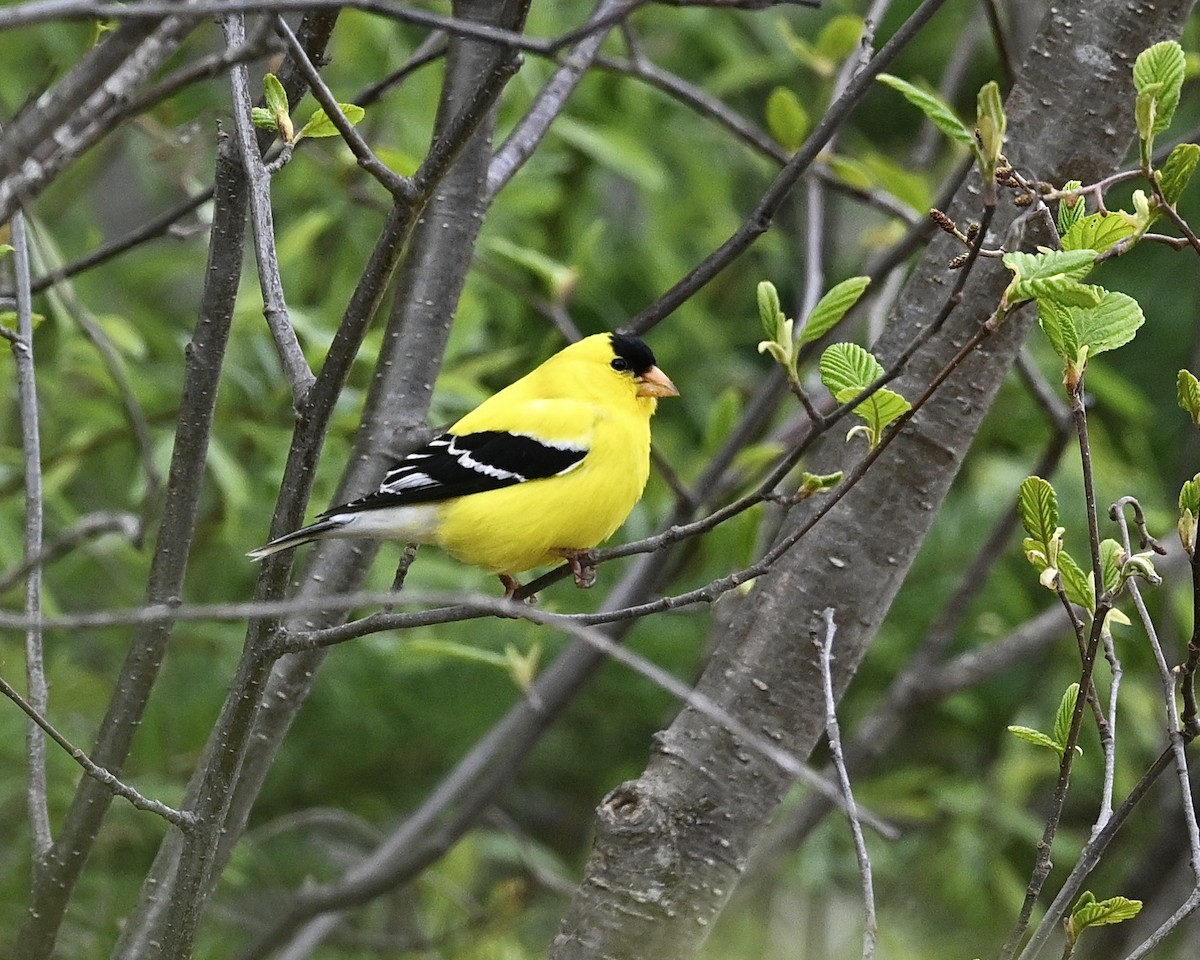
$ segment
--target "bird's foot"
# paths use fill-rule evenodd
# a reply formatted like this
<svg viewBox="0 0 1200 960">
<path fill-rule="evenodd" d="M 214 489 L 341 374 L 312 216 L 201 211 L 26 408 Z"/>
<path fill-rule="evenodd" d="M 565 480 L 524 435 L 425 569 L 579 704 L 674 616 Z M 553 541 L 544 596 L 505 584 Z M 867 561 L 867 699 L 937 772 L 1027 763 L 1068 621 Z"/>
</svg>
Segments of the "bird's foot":
<svg viewBox="0 0 1200 960">
<path fill-rule="evenodd" d="M 509 601 L 514 600 L 516 592 L 522 588 L 522 584 L 515 578 L 507 574 L 497 574 L 505 588 L 505 592 L 504 599 Z M 526 605 L 536 605 L 537 601 L 536 595 L 531 595 L 523 599 Z"/>
<path fill-rule="evenodd" d="M 591 559 L 591 550 L 582 550 L 562 548 L 554 551 L 568 562 L 576 584 L 577 588 L 584 589 L 590 588 L 595 584 L 597 575 L 595 566 Z"/>
</svg>

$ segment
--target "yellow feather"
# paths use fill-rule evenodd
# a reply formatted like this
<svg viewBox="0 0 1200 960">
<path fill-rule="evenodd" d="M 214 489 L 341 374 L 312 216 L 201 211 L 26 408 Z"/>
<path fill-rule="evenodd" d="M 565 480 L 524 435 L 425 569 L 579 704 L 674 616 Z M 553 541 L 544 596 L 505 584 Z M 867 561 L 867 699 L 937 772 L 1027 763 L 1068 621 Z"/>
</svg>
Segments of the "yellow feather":
<svg viewBox="0 0 1200 960">
<path fill-rule="evenodd" d="M 564 553 L 587 551 L 606 540 L 622 524 L 642 494 L 649 474 L 650 423 L 659 396 L 677 395 L 674 386 L 655 365 L 648 349 L 637 341 L 622 340 L 620 358 L 611 335 L 601 333 L 567 347 L 522 378 L 494 395 L 449 428 L 456 435 L 493 431 L 523 435 L 547 445 L 587 451 L 583 459 L 558 475 L 436 502 L 387 503 L 371 509 L 355 502 L 344 513 L 330 510 L 317 523 L 278 538 L 250 553 L 256 560 L 318 538 L 376 537 L 437 544 L 457 559 L 501 575 L 511 593 L 511 575 L 561 560 Z"/>
<path fill-rule="evenodd" d="M 561 560 L 560 550 L 588 550 L 610 537 L 625 520 L 643 492 L 649 474 L 650 420 L 657 404 L 653 397 L 640 397 L 632 376 L 611 369 L 612 349 L 608 335 L 596 335 L 569 346 L 518 381 L 494 395 L 450 428 L 451 434 L 500 429 L 544 440 L 587 444 L 590 449 L 580 465 L 566 474 L 450 500 L 443 504 L 435 542 L 459 560 L 498 573 L 516 573 Z"/>
</svg>

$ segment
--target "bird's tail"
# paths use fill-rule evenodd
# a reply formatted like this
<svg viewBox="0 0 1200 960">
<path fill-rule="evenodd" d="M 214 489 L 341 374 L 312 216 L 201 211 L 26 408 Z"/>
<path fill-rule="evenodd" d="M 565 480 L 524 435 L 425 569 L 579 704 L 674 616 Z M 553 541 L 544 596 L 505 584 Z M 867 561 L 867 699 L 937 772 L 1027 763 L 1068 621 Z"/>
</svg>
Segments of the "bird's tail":
<svg viewBox="0 0 1200 960">
<path fill-rule="evenodd" d="M 346 525 L 346 518 L 330 517 L 303 528 L 279 537 L 260 547 L 248 552 L 247 556 L 255 560 L 261 560 L 269 556 L 327 536 L 334 530 Z"/>
</svg>

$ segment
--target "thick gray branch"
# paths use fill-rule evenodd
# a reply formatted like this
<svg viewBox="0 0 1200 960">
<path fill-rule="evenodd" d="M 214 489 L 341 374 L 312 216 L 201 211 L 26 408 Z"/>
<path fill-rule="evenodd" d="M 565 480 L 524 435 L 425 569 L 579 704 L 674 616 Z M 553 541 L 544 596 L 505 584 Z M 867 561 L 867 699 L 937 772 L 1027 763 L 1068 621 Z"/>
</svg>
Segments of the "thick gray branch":
<svg viewBox="0 0 1200 960">
<path fill-rule="evenodd" d="M 437 192 L 422 210 L 427 194 L 391 215 L 300 418 L 272 529 L 291 529 L 301 523 L 316 462 L 336 397 L 406 240 L 409 252 L 356 444 L 339 489 L 346 500 L 376 486 L 395 452 L 424 437 L 424 416 L 478 228 L 479 199 L 490 153 L 491 107 L 512 66 L 509 51 L 456 38 L 448 56 L 448 77 L 435 126 L 434 146 L 422 168 L 424 189 Z M 222 866 L 244 828 L 249 810 L 323 658 L 322 652 L 289 658 L 273 666 L 261 654 L 278 621 L 262 618 L 251 623 L 244 655 L 229 698 L 189 790 L 202 824 L 185 839 L 173 832 L 162 847 L 143 890 L 142 899 L 113 954 L 125 960 L 159 955 L 184 957 L 190 949 L 199 919 Z M 353 590 L 365 574 L 375 549 L 361 544 L 329 542 L 315 550 L 298 588 L 301 596 Z M 287 583 L 289 557 L 265 564 L 257 595 L 261 600 L 278 596 Z M 525 4 L 516 2 L 502 10 L 475 2 L 459 4 L 470 14 L 520 28 Z M 301 629 L 327 620 L 324 615 L 292 625 Z"/>
<path fill-rule="evenodd" d="M 820 611 L 833 606 L 840 626 L 834 680 L 839 696 L 844 692 L 906 574 L 1033 318 L 1017 317 L 960 367 L 853 490 L 750 592 L 715 652 L 698 689 L 802 756 L 811 750 L 824 730 L 820 674 L 808 637 L 822 628 Z M 552 958 L 684 958 L 696 954 L 790 782 L 699 713 L 686 707 L 655 745 L 643 776 L 618 788 L 600 808 L 596 847 L 551 953 Z M 1050 180 L 1087 179 L 1109 172 L 1123 157 L 1132 131 L 1132 60 L 1151 42 L 1179 34 L 1188 4 L 1072 0 L 1052 7 L 1029 51 L 1019 82 L 1008 100 L 1010 157 L 1018 167 Z M 1008 281 L 1007 271 L 995 262 L 976 269 L 961 305 L 894 386 L 906 396 L 917 395 L 989 315 Z M 961 249 L 944 235 L 935 240 L 909 284 L 875 351 L 886 360 L 936 316 L 952 283 L 944 264 Z M 975 177 L 957 195 L 950 214 L 964 220 L 980 216 L 979 181 Z M 840 444 L 826 452 L 816 469 L 851 469 L 860 453 Z M 995 236 L 1002 237 L 1015 211 L 1004 206 L 996 217 Z M 808 509 L 796 509 L 780 535 L 786 536 L 805 521 Z M 1091 112 L 1079 111 L 1075 95 L 1088 89 Z"/>
</svg>

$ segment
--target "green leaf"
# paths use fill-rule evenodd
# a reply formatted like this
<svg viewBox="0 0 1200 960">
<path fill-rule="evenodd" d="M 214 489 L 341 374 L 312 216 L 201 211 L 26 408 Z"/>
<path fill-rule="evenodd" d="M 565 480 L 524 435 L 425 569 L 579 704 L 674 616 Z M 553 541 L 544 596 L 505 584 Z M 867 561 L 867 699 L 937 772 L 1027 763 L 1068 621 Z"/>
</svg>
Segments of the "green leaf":
<svg viewBox="0 0 1200 960">
<path fill-rule="evenodd" d="M 600 166 L 626 178 L 638 186 L 651 192 L 665 191 L 670 178 L 660 156 L 631 134 L 611 128 L 590 124 L 568 116 L 560 116 L 551 128 L 554 134 Z"/>
<path fill-rule="evenodd" d="M 1200 474 L 1196 474 L 1192 479 L 1185 481 L 1181 488 L 1179 499 L 1179 510 L 1189 510 L 1194 514 L 1200 515 Z"/>
<path fill-rule="evenodd" d="M 1065 236 L 1070 230 L 1072 226 L 1084 216 L 1086 205 L 1083 197 L 1079 196 L 1072 200 L 1062 199 L 1059 204 L 1057 224 L 1060 235 L 1064 235 L 1063 247 L 1066 249 Z M 1082 185 L 1080 180 L 1072 180 L 1063 185 L 1063 190 L 1068 191 L 1077 189 Z"/>
<path fill-rule="evenodd" d="M 839 485 L 845 475 L 841 470 L 830 474 L 815 474 L 804 470 L 800 477 L 800 486 L 797 493 L 797 499 L 804 499 L 818 492 L 823 492 Z"/>
<path fill-rule="evenodd" d="M 509 659 L 504 655 L 475 646 L 457 642 L 429 638 L 412 640 L 404 645 L 405 652 L 430 654 L 437 657 L 457 661 L 481 664 L 499 668 L 508 672 L 510 667 Z"/>
<path fill-rule="evenodd" d="M 1052 300 L 1042 300 L 1037 303 L 1039 325 L 1047 337 L 1056 354 L 1066 363 L 1073 363 L 1078 355 L 1079 347 L 1078 337 L 1069 308 Z"/>
<path fill-rule="evenodd" d="M 847 14 L 834 17 L 822 28 L 817 37 L 816 48 L 821 56 L 832 63 L 839 64 L 855 51 L 862 40 L 864 29 L 864 22 L 861 17 Z"/>
<path fill-rule="evenodd" d="M 1096 604 L 1093 579 L 1090 573 L 1085 573 L 1075 560 L 1064 550 L 1060 549 L 1057 558 L 1057 567 L 1064 591 L 1069 600 L 1090 613 L 1094 612 Z"/>
<path fill-rule="evenodd" d="M 1119 590 L 1122 584 L 1122 567 L 1126 558 L 1125 550 L 1121 544 L 1113 539 L 1105 539 L 1100 544 L 1101 568 L 1104 590 L 1114 594 Z"/>
<path fill-rule="evenodd" d="M 990 80 L 980 90 L 977 96 L 977 130 L 981 149 L 986 166 L 993 171 L 1002 152 L 1006 128 L 1006 118 L 1000 88 L 996 82 Z"/>
<path fill-rule="evenodd" d="M 872 448 L 878 444 L 884 430 L 892 423 L 911 409 L 911 405 L 902 395 L 885 388 L 880 388 L 854 407 L 853 412 L 864 420 L 867 428 L 868 443 Z M 848 402 L 861 392 L 861 388 L 849 387 L 838 391 L 834 398 L 840 403 Z"/>
<path fill-rule="evenodd" d="M 266 107 L 252 107 L 251 112 L 251 118 L 254 126 L 266 129 L 277 130 L 279 129 L 274 113 Z"/>
<path fill-rule="evenodd" d="M 285 91 L 277 76 L 272 73 L 266 73 L 263 78 L 264 96 L 268 109 L 275 113 L 282 112 L 287 113 L 289 109 L 288 99 Z"/>
<path fill-rule="evenodd" d="M 820 375 L 823 383 L 836 398 L 840 392 L 851 389 L 856 393 L 860 392 L 884 374 L 884 368 L 872 354 L 860 346 L 850 343 L 838 343 L 830 346 L 824 351 L 819 364 Z"/>
<path fill-rule="evenodd" d="M 1195 425 L 1200 426 L 1200 380 L 1187 369 L 1181 369 L 1177 376 L 1177 394 L 1179 406 L 1188 413 Z"/>
<path fill-rule="evenodd" d="M 332 137 L 341 135 L 338 130 L 323 108 L 317 108 L 296 136 L 296 140 L 306 137 L 315 138 L 321 138 Z M 352 126 L 361 121 L 365 115 L 365 110 L 358 105 L 340 103 L 336 105 Z"/>
<path fill-rule="evenodd" d="M 809 115 L 795 93 L 787 87 L 776 86 L 768 96 L 765 112 L 768 129 L 771 135 L 782 147 L 790 152 L 794 152 L 802 145 L 811 125 Z"/>
<path fill-rule="evenodd" d="M 1079 689 L 1079 683 L 1072 683 L 1067 688 L 1061 700 L 1055 717 L 1054 730 L 1054 738 L 1058 745 L 1060 757 L 1064 750 L 1068 739 Z"/>
<path fill-rule="evenodd" d="M 1150 153 L 1149 146 L 1153 141 L 1155 131 L 1159 125 L 1159 96 L 1164 86 L 1160 83 L 1155 83 L 1138 92 L 1135 104 L 1135 120 L 1140 139 L 1143 145 L 1143 160 Z"/>
<path fill-rule="evenodd" d="M 1120 216 L 1097 212 L 1080 218 L 1074 221 L 1063 234 L 1061 242 L 1063 249 L 1068 251 L 1091 250 L 1102 253 L 1118 242 L 1132 235 L 1135 231 L 1133 224 Z M 1060 224 L 1063 208 L 1060 204 Z M 1081 197 L 1079 204 L 1081 210 L 1083 201 Z"/>
<path fill-rule="evenodd" d="M 1189 556 L 1194 554 L 1197 538 L 1197 528 L 1200 521 L 1200 473 L 1182 484 L 1179 497 L 1179 508 L 1178 531 L 1182 545 Z"/>
<path fill-rule="evenodd" d="M 835 179 L 850 187 L 865 190 L 873 189 L 878 182 L 872 171 L 867 165 L 856 159 L 837 154 L 830 154 L 824 159 Z"/>
<path fill-rule="evenodd" d="M 954 112 L 937 94 L 914 85 L 893 75 L 884 73 L 877 76 L 878 81 L 898 91 L 912 104 L 922 111 L 929 120 L 942 132 L 955 141 L 966 144 L 974 148 L 976 144 L 973 133 Z"/>
<path fill-rule="evenodd" d="M 739 420 L 743 407 L 742 393 L 731 385 L 725 388 L 712 399 L 703 432 L 698 452 L 713 454 L 719 449 Z"/>
<path fill-rule="evenodd" d="M 869 171 L 877 184 L 883 189 L 912 208 L 917 211 L 927 211 L 934 201 L 934 188 L 931 175 L 926 171 L 918 171 L 892 159 L 878 151 L 867 148 L 858 153 L 858 158 Z"/>
<path fill-rule="evenodd" d="M 509 674 L 514 683 L 520 690 L 528 692 L 533 682 L 536 678 L 542 652 L 542 643 L 540 639 L 534 641 L 528 651 L 523 654 L 514 644 L 506 644 L 504 654 Z"/>
<path fill-rule="evenodd" d="M 1094 250 L 1067 250 L 1059 251 L 1043 250 L 1036 254 L 1013 252 L 1004 255 L 1003 262 L 1015 275 L 1004 295 L 1009 306 L 1029 299 L 1049 298 L 1063 303 L 1096 304 L 1100 299 L 1099 288 L 1093 288 L 1079 282 L 1091 271 L 1097 254 Z"/>
<path fill-rule="evenodd" d="M 1104 291 L 1100 301 L 1093 307 L 1069 307 L 1068 310 L 1076 327 L 1080 347 L 1087 347 L 1089 357 L 1118 348 L 1132 340 L 1145 319 L 1139 304 L 1134 298 L 1120 292 Z"/>
<path fill-rule="evenodd" d="M 1018 491 L 1018 508 L 1022 524 L 1028 536 L 1042 546 L 1047 546 L 1055 539 L 1060 526 L 1060 518 L 1056 494 L 1051 484 L 1042 478 L 1035 476 L 1031 476 L 1022 481 Z"/>
<path fill-rule="evenodd" d="M 776 22 L 779 33 L 791 52 L 800 63 L 812 70 L 820 76 L 825 77 L 831 76 L 836 68 L 834 62 L 820 53 L 815 46 L 806 39 L 798 35 L 790 24 L 780 17 Z"/>
<path fill-rule="evenodd" d="M 1179 101 L 1186 68 L 1186 59 L 1182 48 L 1178 42 L 1171 40 L 1155 44 L 1142 52 L 1135 62 L 1133 73 L 1134 84 L 1139 96 L 1139 105 L 1143 94 L 1148 94 L 1155 102 L 1152 125 L 1148 128 L 1151 134 L 1160 133 L 1169 126 Z M 1141 131 L 1141 122 L 1139 118 L 1139 131 Z"/>
<path fill-rule="evenodd" d="M 1158 174 L 1159 183 L 1163 194 L 1168 203 L 1173 206 L 1178 202 L 1187 186 L 1200 160 L 1200 145 L 1193 143 L 1182 143 L 1172 149 L 1162 169 Z"/>
<path fill-rule="evenodd" d="M 1113 897 L 1103 901 L 1096 901 L 1095 896 L 1088 891 L 1081 895 L 1073 907 L 1070 916 L 1065 923 L 1066 936 L 1069 943 L 1074 944 L 1085 929 L 1089 927 L 1116 924 L 1136 917 L 1140 912 L 1143 905 L 1141 901 L 1133 900 L 1120 896 Z"/>
<path fill-rule="evenodd" d="M 836 325 L 859 299 L 870 283 L 870 277 L 860 276 L 850 278 L 835 285 L 819 300 L 808 317 L 799 335 L 798 343 L 803 344 L 820 338 Z"/>
<path fill-rule="evenodd" d="M 266 73 L 263 78 L 264 96 L 267 106 L 266 108 L 273 122 L 267 125 L 262 118 L 254 121 L 254 112 L 252 108 L 252 120 L 256 125 L 276 129 L 284 140 L 289 143 L 294 142 L 294 131 L 290 116 L 289 104 L 286 93 L 281 83 L 273 73 Z"/>
<path fill-rule="evenodd" d="M 524 268 L 541 280 L 547 291 L 556 303 L 565 303 L 579 282 L 579 272 L 573 267 L 558 261 L 538 250 L 518 245 L 503 237 L 498 237 L 488 242 L 487 246 L 490 251 Z"/>
<path fill-rule="evenodd" d="M 1021 740 L 1036 746 L 1043 747 L 1052 751 L 1061 758 L 1063 748 L 1054 739 L 1038 730 L 1024 726 L 1010 725 L 1006 729 Z"/>
<path fill-rule="evenodd" d="M 764 333 L 770 340 L 776 340 L 780 330 L 780 320 L 783 316 L 777 291 L 774 285 L 768 281 L 761 281 L 757 286 L 756 292 L 759 314 Z"/>
</svg>

